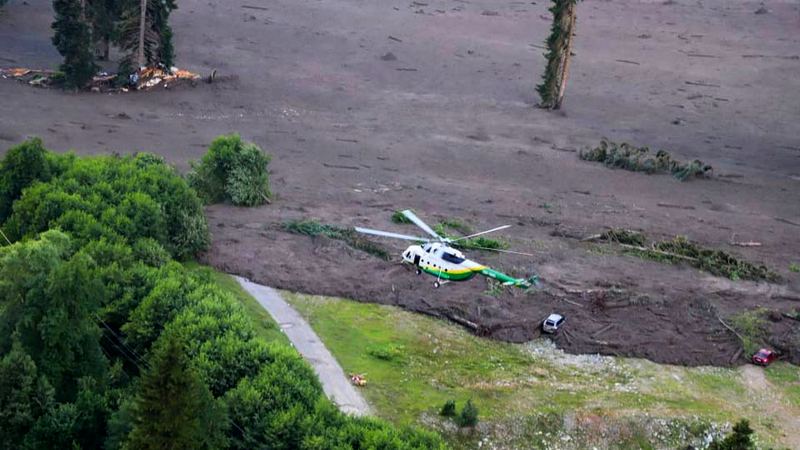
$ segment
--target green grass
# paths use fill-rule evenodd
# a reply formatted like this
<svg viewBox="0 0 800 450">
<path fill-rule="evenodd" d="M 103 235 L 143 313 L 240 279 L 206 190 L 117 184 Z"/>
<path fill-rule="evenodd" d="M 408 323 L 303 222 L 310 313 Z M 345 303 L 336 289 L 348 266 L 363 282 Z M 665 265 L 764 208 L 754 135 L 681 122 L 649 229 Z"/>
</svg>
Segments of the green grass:
<svg viewBox="0 0 800 450">
<path fill-rule="evenodd" d="M 784 399 L 789 403 L 800 408 L 800 368 L 784 362 L 775 362 L 765 369 L 768 380 L 782 390 Z"/>
<path fill-rule="evenodd" d="M 407 312 L 393 307 L 284 292 L 284 297 L 306 318 L 346 371 L 366 374 L 368 385 L 361 390 L 379 415 L 396 423 L 418 423 L 437 429 L 457 448 L 474 448 L 476 438 L 454 432 L 438 414 L 443 404 L 452 398 L 461 408 L 468 398 L 480 409 L 480 421 L 487 425 L 491 439 L 500 439 L 509 447 L 537 441 L 547 433 L 559 433 L 561 417 L 598 417 L 611 428 L 630 421 L 631 433 L 618 441 L 627 443 L 618 448 L 635 448 L 643 438 L 638 427 L 648 420 L 663 418 L 670 433 L 665 442 L 653 442 L 654 447 L 673 446 L 687 443 L 668 440 L 694 429 L 707 429 L 707 423 L 732 422 L 743 416 L 768 415 L 750 395 L 737 370 L 705 367 L 689 368 L 656 364 L 645 360 L 566 355 L 541 343 L 518 345 L 478 338 L 447 322 Z M 597 436 L 586 435 L 581 442 L 590 448 Z M 580 436 L 580 431 L 571 430 L 572 437 Z"/>
<path fill-rule="evenodd" d="M 241 304 L 252 319 L 257 335 L 269 342 L 276 342 L 287 345 L 291 345 L 285 334 L 281 331 L 278 325 L 273 319 L 255 299 L 243 289 L 235 279 L 231 276 L 195 262 L 187 262 L 183 265 L 191 270 L 205 275 L 215 282 L 223 289 L 232 294 Z"/>
<path fill-rule="evenodd" d="M 789 271 L 797 273 L 800 272 L 800 264 L 796 263 L 791 263 L 789 266 Z"/>
</svg>

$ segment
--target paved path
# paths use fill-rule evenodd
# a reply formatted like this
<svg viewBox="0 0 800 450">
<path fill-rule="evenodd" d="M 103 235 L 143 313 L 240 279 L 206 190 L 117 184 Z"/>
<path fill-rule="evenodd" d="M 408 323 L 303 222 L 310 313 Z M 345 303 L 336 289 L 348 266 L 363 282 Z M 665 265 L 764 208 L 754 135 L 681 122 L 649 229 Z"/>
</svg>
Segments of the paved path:
<svg viewBox="0 0 800 450">
<path fill-rule="evenodd" d="M 269 287 L 253 283 L 243 278 L 235 276 L 240 285 L 257 300 L 260 304 L 276 321 L 298 351 L 312 366 L 320 380 L 324 391 L 329 398 L 345 413 L 362 416 L 371 414 L 369 406 L 362 396 L 351 383 L 341 367 L 316 334 L 296 310 L 283 300 L 275 290 Z"/>
</svg>

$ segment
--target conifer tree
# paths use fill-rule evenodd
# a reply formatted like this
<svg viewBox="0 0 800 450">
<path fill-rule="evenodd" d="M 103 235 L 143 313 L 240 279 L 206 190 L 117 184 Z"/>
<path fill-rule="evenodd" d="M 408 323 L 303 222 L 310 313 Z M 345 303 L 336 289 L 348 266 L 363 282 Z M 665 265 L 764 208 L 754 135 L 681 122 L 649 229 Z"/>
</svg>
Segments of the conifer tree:
<svg viewBox="0 0 800 450">
<path fill-rule="evenodd" d="M 126 55 L 120 63 L 120 73 L 130 72 L 138 67 L 164 65 L 168 67 L 174 63 L 174 50 L 172 44 L 172 32 L 168 22 L 170 13 L 177 8 L 175 0 L 126 0 L 122 8 L 119 26 L 117 43 Z"/>
<path fill-rule="evenodd" d="M 64 59 L 60 67 L 65 76 L 65 82 L 68 87 L 82 88 L 88 83 L 98 68 L 94 61 L 92 46 L 92 37 L 91 28 L 87 20 L 85 0 L 53 0 L 53 6 L 56 18 L 51 27 L 55 32 L 52 41 Z"/>
<path fill-rule="evenodd" d="M 128 437 L 127 448 L 133 450 L 196 449 L 220 448 L 220 424 L 225 422 L 224 418 L 208 390 L 192 367 L 181 340 L 171 333 L 166 333 L 159 342 L 150 361 L 150 368 L 142 376 L 139 391 L 134 403 L 133 412 L 133 428 Z"/>
<path fill-rule="evenodd" d="M 559 109 L 562 103 L 568 78 L 574 31 L 576 20 L 576 7 L 578 0 L 553 0 L 553 6 L 549 9 L 553 16 L 553 23 L 551 29 L 551 33 L 546 42 L 548 50 L 546 56 L 548 61 L 542 83 L 537 86 L 537 91 L 541 98 L 540 107 L 550 109 Z"/>
</svg>

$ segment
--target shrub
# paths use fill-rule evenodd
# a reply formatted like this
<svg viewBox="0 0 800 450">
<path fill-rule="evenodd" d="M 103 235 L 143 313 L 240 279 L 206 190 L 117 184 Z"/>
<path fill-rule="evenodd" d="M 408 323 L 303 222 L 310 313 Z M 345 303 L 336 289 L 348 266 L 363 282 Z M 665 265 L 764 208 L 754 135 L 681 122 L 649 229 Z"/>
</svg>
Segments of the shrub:
<svg viewBox="0 0 800 450">
<path fill-rule="evenodd" d="M 440 411 L 440 415 L 446 417 L 456 417 L 456 404 L 454 400 L 450 399 L 445 402 Z"/>
<path fill-rule="evenodd" d="M 755 445 L 752 441 L 752 437 L 753 431 L 749 424 L 749 420 L 743 419 L 734 425 L 732 432 L 721 441 L 714 439 L 708 448 L 710 450 L 745 450 L 756 449 Z"/>
<path fill-rule="evenodd" d="M 37 180 L 46 181 L 50 179 L 51 174 L 50 165 L 47 159 L 47 151 L 43 146 L 41 139 L 34 138 L 10 148 L 0 164 L 0 223 L 4 222 L 10 214 L 12 203 L 19 198 L 23 190 Z"/>
<path fill-rule="evenodd" d="M 404 355 L 404 346 L 390 343 L 386 344 L 373 346 L 367 349 L 367 354 L 377 359 L 385 361 L 397 361 L 402 359 Z"/>
<path fill-rule="evenodd" d="M 698 160 L 694 160 L 688 163 L 678 161 L 672 158 L 670 154 L 663 150 L 659 150 L 654 157 L 650 156 L 650 151 L 648 147 L 636 147 L 627 143 L 617 143 L 604 138 L 598 147 L 579 152 L 579 157 L 584 160 L 600 162 L 611 168 L 619 168 L 631 171 L 638 171 L 650 174 L 657 173 L 670 173 L 681 182 L 689 178 L 703 176 L 711 171 L 712 167 Z"/>
<path fill-rule="evenodd" d="M 458 417 L 457 422 L 460 427 L 472 427 L 478 424 L 478 410 L 470 400 L 468 400 Z"/>
<path fill-rule="evenodd" d="M 212 203 L 228 201 L 238 206 L 256 206 L 268 202 L 270 196 L 268 172 L 267 168 L 270 158 L 255 144 L 242 141 L 239 135 L 233 134 L 218 137 L 214 140 L 199 164 L 192 163 L 192 171 L 188 176 L 189 184 L 196 189 L 207 203 Z"/>
</svg>

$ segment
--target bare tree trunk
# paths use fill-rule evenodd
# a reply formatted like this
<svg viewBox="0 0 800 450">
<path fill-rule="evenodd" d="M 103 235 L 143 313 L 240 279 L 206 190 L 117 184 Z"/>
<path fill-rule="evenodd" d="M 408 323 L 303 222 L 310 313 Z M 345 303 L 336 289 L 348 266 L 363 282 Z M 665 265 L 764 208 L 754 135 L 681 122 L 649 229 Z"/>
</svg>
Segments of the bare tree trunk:
<svg viewBox="0 0 800 450">
<path fill-rule="evenodd" d="M 139 38 L 137 58 L 138 65 L 137 69 L 145 65 L 145 55 L 144 48 L 145 32 L 147 9 L 147 0 L 141 0 L 140 9 L 141 7 L 140 15 Z"/>
<path fill-rule="evenodd" d="M 573 43 L 574 30 L 576 23 L 576 2 L 570 2 L 568 8 L 567 32 L 565 49 L 562 58 L 562 63 L 559 72 L 558 83 L 559 85 L 557 98 L 553 106 L 553 109 L 560 109 L 565 93 L 569 72 Z"/>
</svg>

